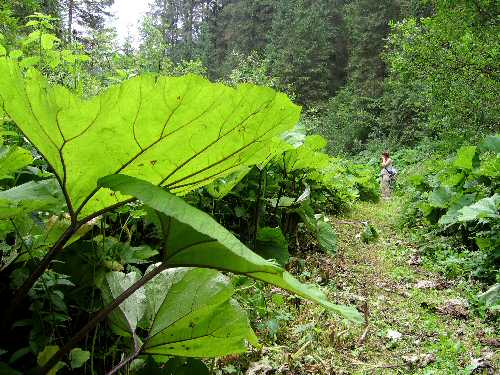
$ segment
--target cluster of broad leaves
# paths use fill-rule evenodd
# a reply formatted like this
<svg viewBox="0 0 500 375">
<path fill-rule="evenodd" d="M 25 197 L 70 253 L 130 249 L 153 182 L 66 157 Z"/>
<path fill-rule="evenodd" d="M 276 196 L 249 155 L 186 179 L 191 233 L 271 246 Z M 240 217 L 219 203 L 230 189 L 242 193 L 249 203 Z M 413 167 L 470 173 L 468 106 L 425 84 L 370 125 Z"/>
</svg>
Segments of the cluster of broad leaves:
<svg viewBox="0 0 500 375">
<path fill-rule="evenodd" d="M 319 288 L 301 283 L 283 269 L 288 257 L 282 251 L 287 245 L 285 234 L 294 233 L 301 219 L 325 250 L 334 252 L 336 238 L 332 228 L 311 207 L 323 205 L 323 191 L 335 192 L 335 174 L 322 173 L 332 162 L 321 150 L 325 144 L 323 139 L 292 131 L 301 111 L 287 97 L 268 88 L 246 85 L 232 88 L 191 75 L 176 77 L 140 76 L 108 89 L 98 96 L 84 99 L 63 87 L 49 84 L 35 69 L 29 68 L 23 73 L 14 59 L 3 57 L 0 61 L 0 102 L 6 126 L 20 131 L 25 137 L 11 131 L 4 133 L 6 142 L 0 146 L 1 169 L 0 220 L 1 270 L 9 277 L 12 290 L 20 288 L 40 261 L 52 261 L 29 292 L 32 315 L 15 326 L 28 326 L 32 330 L 25 346 L 10 356 L 10 364 L 26 370 L 31 361 L 17 362 L 22 356 L 38 354 L 38 366 L 47 363 L 59 347 L 53 341 L 54 334 L 83 314 L 96 311 L 114 300 L 141 277 L 162 267 L 163 271 L 137 290 L 109 316 L 113 331 L 129 340 L 126 352 L 164 362 L 172 356 L 193 357 L 214 357 L 243 351 L 257 341 L 244 312 L 231 297 L 233 290 L 228 279 L 215 270 L 238 274 L 270 283 L 316 302 L 350 320 L 360 322 L 362 318 L 355 308 L 331 303 Z M 237 204 L 233 217 L 252 230 L 252 237 L 227 225 L 227 218 L 216 215 L 201 204 L 203 211 L 188 203 L 207 196 L 220 198 L 242 193 L 241 184 L 258 174 L 254 211 Z M 263 224 L 261 212 L 266 207 L 282 212 Z M 64 240 L 65 250 L 53 260 L 49 250 Z M 274 183 L 280 193 L 271 198 L 264 192 Z M 70 357 L 68 364 L 60 362 L 52 371 L 73 365 Z M 98 302 L 94 297 L 96 289 L 102 290 L 103 300 Z"/>
<path fill-rule="evenodd" d="M 368 166 L 349 163 L 343 159 L 329 156 L 323 151 L 326 146 L 326 140 L 318 135 L 307 135 L 300 124 L 282 137 L 285 142 L 283 149 L 271 158 L 252 168 L 244 168 L 230 176 L 216 181 L 208 186 L 204 194 L 191 194 L 188 198 L 192 203 L 209 211 L 228 228 L 240 234 L 242 239 L 259 254 L 268 259 L 274 259 L 284 266 L 288 261 L 292 252 L 300 252 L 305 244 L 300 243 L 301 239 L 318 244 L 317 248 L 332 255 L 336 253 L 337 245 L 336 233 L 328 222 L 327 214 L 337 214 L 349 209 L 357 199 L 368 200 L 378 200 L 378 189 L 376 175 Z"/>
<path fill-rule="evenodd" d="M 427 167 L 428 169 L 412 176 L 408 179 L 413 184 L 413 203 L 417 213 L 422 219 L 423 224 L 437 230 L 442 235 L 455 238 L 466 248 L 477 252 L 480 256 L 474 274 L 488 283 L 499 282 L 500 248 L 500 135 L 486 137 L 482 143 L 477 146 L 464 146 L 458 149 L 455 155 L 448 159 L 433 160 Z"/>
</svg>

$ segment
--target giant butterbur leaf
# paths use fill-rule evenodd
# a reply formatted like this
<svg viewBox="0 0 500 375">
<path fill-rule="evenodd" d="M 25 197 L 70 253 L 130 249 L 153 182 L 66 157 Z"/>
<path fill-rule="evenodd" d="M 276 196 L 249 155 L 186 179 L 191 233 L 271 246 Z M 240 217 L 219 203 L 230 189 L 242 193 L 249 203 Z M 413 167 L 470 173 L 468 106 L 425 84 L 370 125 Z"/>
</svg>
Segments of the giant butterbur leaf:
<svg viewBox="0 0 500 375">
<path fill-rule="evenodd" d="M 441 208 L 445 208 L 449 205 L 454 193 L 451 189 L 445 186 L 446 187 L 440 187 L 434 190 L 430 193 L 429 198 L 428 200 L 431 206 Z"/>
<path fill-rule="evenodd" d="M 33 160 L 31 153 L 27 150 L 20 147 L 16 147 L 2 146 L 0 141 L 0 179 L 10 178 L 14 172 L 30 164 Z"/>
<path fill-rule="evenodd" d="M 275 259 L 281 266 L 285 266 L 288 263 L 290 255 L 288 249 L 288 243 L 280 228 L 263 227 L 259 229 L 257 233 L 256 244 L 256 252 L 264 258 L 267 259 Z"/>
<path fill-rule="evenodd" d="M 274 263 L 264 259 L 250 250 L 232 234 L 207 214 L 191 206 L 180 198 L 166 191 L 147 182 L 129 176 L 119 175 L 112 175 L 101 179 L 100 183 L 104 186 L 128 195 L 134 196 L 141 200 L 147 205 L 163 213 L 169 217 L 166 248 L 167 252 L 163 261 L 172 266 L 190 266 L 212 268 L 241 274 L 273 284 L 305 298 L 317 302 L 330 310 L 356 322 L 361 322 L 363 319 L 357 310 L 351 307 L 331 303 L 321 291 L 314 286 L 302 284 L 291 275 Z"/>
<path fill-rule="evenodd" d="M 155 184 L 168 187 L 170 191 L 180 194 L 208 183 L 245 165 L 257 164 L 271 155 L 276 144 L 270 140 L 293 127 L 298 120 L 300 110 L 284 95 L 267 88 L 244 84 L 235 89 L 219 84 L 215 84 L 195 75 L 180 77 L 158 77 L 152 75 L 137 77 L 110 88 L 98 96 L 85 100 L 76 96 L 62 86 L 50 86 L 40 75 L 24 80 L 15 61 L 2 57 L 0 61 L 0 105 L 51 165 L 65 192 L 71 210 L 83 221 L 97 212 L 124 201 L 126 197 L 97 186 L 97 179 L 107 175 L 121 173 L 140 178 Z"/>
<path fill-rule="evenodd" d="M 164 286 L 160 292 L 159 297 L 165 296 L 151 324 L 148 337 L 144 344 L 143 353 L 157 355 L 172 355 L 194 357 L 213 357 L 246 351 L 246 342 L 257 345 L 257 339 L 250 326 L 245 312 L 232 298 L 234 291 L 228 278 L 214 270 L 204 269 L 170 269 L 162 272 L 160 284 Z"/>
<path fill-rule="evenodd" d="M 500 219 L 499 209 L 500 203 L 500 194 L 495 194 L 490 197 L 484 198 L 469 206 L 465 206 L 458 211 L 458 216 L 457 220 L 463 222 L 475 220 L 486 222 L 490 220 L 496 220 Z"/>
<path fill-rule="evenodd" d="M 169 355 L 188 357 L 213 357 L 246 351 L 248 343 L 257 345 L 257 339 L 249 324 L 245 311 L 231 298 L 234 292 L 229 279 L 216 271 L 208 269 L 175 268 L 165 270 L 160 273 L 121 304 L 110 319 L 115 329 L 119 327 L 125 331 L 121 334 L 135 334 L 138 324 L 147 332 L 147 336 L 142 338 L 139 353 L 163 357 Z M 106 286 L 102 288 L 105 300 L 109 299 L 108 294 L 111 290 L 114 297 L 126 290 L 139 276 L 134 273 L 125 274 L 118 272 L 108 273 L 106 280 Z M 158 266 L 153 264 L 146 273 Z"/>
</svg>

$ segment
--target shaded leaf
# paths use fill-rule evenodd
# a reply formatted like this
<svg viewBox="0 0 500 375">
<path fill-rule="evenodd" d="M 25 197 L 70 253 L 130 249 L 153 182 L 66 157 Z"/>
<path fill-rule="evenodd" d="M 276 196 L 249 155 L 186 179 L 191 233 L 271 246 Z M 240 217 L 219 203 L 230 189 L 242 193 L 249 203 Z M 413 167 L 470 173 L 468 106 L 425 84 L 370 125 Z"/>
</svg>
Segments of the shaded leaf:
<svg viewBox="0 0 500 375">
<path fill-rule="evenodd" d="M 302 206 L 295 210 L 300 216 L 306 227 L 316 238 L 321 249 L 332 255 L 336 253 L 337 245 L 337 239 L 336 234 L 332 226 L 323 220 L 322 216 L 318 219 L 316 219 L 314 212 L 311 207 L 307 204 L 303 204 Z"/>
<path fill-rule="evenodd" d="M 213 357 L 247 351 L 246 341 L 256 345 L 258 340 L 250 327 L 245 311 L 231 298 L 234 291 L 228 278 L 214 270 L 204 269 L 191 269 L 181 268 L 164 270 L 155 282 L 163 288 L 155 288 L 156 294 L 149 289 L 148 294 L 148 300 L 155 295 L 156 300 L 163 298 L 162 302 L 159 306 L 143 346 L 142 353 L 157 355 L 171 355 L 191 357 Z"/>
<path fill-rule="evenodd" d="M 317 232 L 316 236 L 320 245 L 323 250 L 332 255 L 336 254 L 337 246 L 337 237 L 335 232 L 332 226 L 328 223 L 322 220 L 318 220 L 317 227 Z"/>
<path fill-rule="evenodd" d="M 69 355 L 70 361 L 70 365 L 72 369 L 80 368 L 90 357 L 90 352 L 85 350 L 83 350 L 80 348 L 76 348 L 72 349 Z"/>
<path fill-rule="evenodd" d="M 229 175 L 216 180 L 207 186 L 207 190 L 210 195 L 216 199 L 220 199 L 227 195 L 231 190 L 250 172 L 251 168 L 244 166 Z"/>
<path fill-rule="evenodd" d="M 16 147 L 0 146 L 0 179 L 12 177 L 12 174 L 17 171 L 32 163 L 33 159 L 30 152 L 20 147 Z"/>
<path fill-rule="evenodd" d="M 473 204 L 476 196 L 475 194 L 465 194 L 453 203 L 444 215 L 440 217 L 438 223 L 441 225 L 450 225 L 458 222 L 460 217 L 459 211 L 464 207 Z"/>
<path fill-rule="evenodd" d="M 15 370 L 5 363 L 1 362 L 0 363 L 0 375 L 22 375 L 22 373 L 16 370 Z"/>
<path fill-rule="evenodd" d="M 458 212 L 458 221 L 465 222 L 474 220 L 495 219 L 500 218 L 498 207 L 500 204 L 500 194 L 496 194 L 491 197 L 485 198 L 480 200 L 472 205 L 461 208 Z"/>
<path fill-rule="evenodd" d="M 4 219 L 16 216 L 23 213 L 29 213 L 35 211 L 60 211 L 64 205 L 64 200 L 60 189 L 57 183 L 54 179 L 50 179 L 37 182 L 32 181 L 1 192 L 0 193 L 0 219 Z"/>
<path fill-rule="evenodd" d="M 288 243 L 280 228 L 275 228 L 265 227 L 258 230 L 257 235 L 255 252 L 266 259 L 275 259 L 281 266 L 285 266 L 288 262 L 290 256 L 288 250 Z"/>
<path fill-rule="evenodd" d="M 201 360 L 192 358 L 182 358 L 176 357 L 172 358 L 165 364 L 160 367 L 158 363 L 150 356 L 145 360 L 145 365 L 133 373 L 139 375 L 208 375 L 209 371 L 205 364 Z"/>
<path fill-rule="evenodd" d="M 113 310 L 109 317 L 113 328 L 118 334 L 125 336 L 133 335 L 137 327 L 138 323 L 142 318 L 146 308 L 146 298 L 144 288 L 139 288 L 117 308 Z M 109 272 L 105 278 L 105 282 L 101 289 L 104 301 L 107 305 L 110 303 L 142 277 L 138 272 L 131 272 L 127 274 L 120 272 Z"/>
<path fill-rule="evenodd" d="M 37 365 L 42 366 L 59 350 L 59 346 L 55 345 L 50 345 L 45 347 L 43 351 L 38 354 L 37 359 Z M 55 366 L 51 368 L 47 374 L 48 375 L 54 375 L 61 369 L 66 365 L 62 362 L 58 362 Z"/>
</svg>

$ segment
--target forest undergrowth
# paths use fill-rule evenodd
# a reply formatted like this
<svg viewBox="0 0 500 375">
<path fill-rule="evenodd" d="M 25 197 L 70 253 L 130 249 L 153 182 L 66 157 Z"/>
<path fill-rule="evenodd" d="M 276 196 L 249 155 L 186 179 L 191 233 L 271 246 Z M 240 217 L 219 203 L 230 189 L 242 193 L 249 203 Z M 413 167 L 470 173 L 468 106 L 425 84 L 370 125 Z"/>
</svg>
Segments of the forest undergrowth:
<svg viewBox="0 0 500 375">
<path fill-rule="evenodd" d="M 361 326 L 351 325 L 328 313 L 316 305 L 298 300 L 274 287 L 259 288 L 255 285 L 247 287 L 248 293 L 242 297 L 253 319 L 253 324 L 261 339 L 262 348 L 238 357 L 227 357 L 217 361 L 217 373 L 222 374 L 420 374 L 493 374 L 500 369 L 500 357 L 498 353 L 498 327 L 493 323 L 480 319 L 466 299 L 476 290 L 472 281 L 448 279 L 428 265 L 419 253 L 418 244 L 408 240 L 411 236 L 400 228 L 397 223 L 402 202 L 398 197 L 378 203 L 360 202 L 347 214 L 329 219 L 338 235 L 338 254 L 334 257 L 322 253 L 307 251 L 309 244 L 303 237 L 300 247 L 305 252 L 291 262 L 292 271 L 300 275 L 301 280 L 318 282 L 334 300 L 355 304 L 364 312 L 367 324 Z M 377 239 L 363 239 L 363 230 L 367 222 L 377 230 Z"/>
</svg>

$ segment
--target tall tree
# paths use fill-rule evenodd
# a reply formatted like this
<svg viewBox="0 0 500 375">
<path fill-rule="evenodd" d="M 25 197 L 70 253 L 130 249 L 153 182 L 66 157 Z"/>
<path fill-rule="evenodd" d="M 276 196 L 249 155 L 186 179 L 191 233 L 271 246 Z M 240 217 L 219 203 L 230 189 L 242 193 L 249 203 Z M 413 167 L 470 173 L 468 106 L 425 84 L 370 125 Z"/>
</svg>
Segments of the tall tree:
<svg viewBox="0 0 500 375">
<path fill-rule="evenodd" d="M 85 41 L 86 39 L 86 35 L 93 32 L 102 30 L 105 26 L 106 20 L 111 16 L 110 7 L 114 4 L 114 0 L 63 0 L 64 12 L 66 16 L 66 29 L 67 39 L 71 41 L 76 38 Z"/>
<path fill-rule="evenodd" d="M 395 0 L 381 0 L 377 1 L 369 0 L 354 0 L 345 5 L 344 12 L 344 19 L 346 23 L 349 47 L 348 79 L 356 86 L 361 95 L 376 97 L 382 95 L 382 90 L 383 82 L 386 71 L 385 65 L 381 55 L 389 32 L 389 21 L 398 19 L 400 15 L 400 2 Z"/>
<path fill-rule="evenodd" d="M 266 49 L 266 53 L 271 63 L 272 74 L 281 78 L 283 85 L 292 85 L 301 102 L 324 100 L 330 96 L 333 92 L 331 84 L 333 80 L 335 53 L 334 43 L 336 30 L 334 19 L 335 0 L 279 0 L 274 2 L 275 7 L 271 33 L 271 39 Z"/>
</svg>

